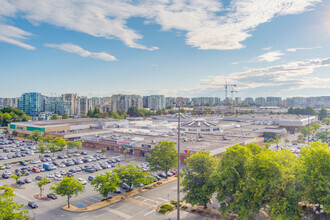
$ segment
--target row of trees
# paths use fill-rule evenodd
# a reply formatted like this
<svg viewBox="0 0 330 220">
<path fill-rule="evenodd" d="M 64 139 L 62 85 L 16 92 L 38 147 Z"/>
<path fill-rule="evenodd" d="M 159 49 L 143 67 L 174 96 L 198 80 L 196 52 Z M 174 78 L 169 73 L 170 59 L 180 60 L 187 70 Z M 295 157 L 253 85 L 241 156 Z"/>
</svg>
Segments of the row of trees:
<svg viewBox="0 0 330 220">
<path fill-rule="evenodd" d="M 81 141 L 69 141 L 65 139 L 56 137 L 56 138 L 50 135 L 44 136 L 45 137 L 42 136 L 40 131 L 35 130 L 28 138 L 35 141 L 36 143 L 40 142 L 38 149 L 42 155 L 43 154 L 44 154 L 47 149 L 53 153 L 53 154 L 59 150 L 63 151 L 66 147 L 67 150 L 76 148 L 79 149 L 81 148 Z"/>
<path fill-rule="evenodd" d="M 314 124 L 310 124 L 308 129 L 308 126 L 301 128 L 300 132 L 304 135 L 304 137 L 308 136 L 308 134 L 311 135 L 314 131 L 318 130 L 321 126 L 321 125 L 317 123 L 312 123 Z"/>
<path fill-rule="evenodd" d="M 97 175 L 91 183 L 94 187 L 94 189 L 100 193 L 105 199 L 109 199 L 109 194 L 114 191 L 118 189 L 118 187 L 123 185 L 124 183 L 128 185 L 130 191 L 134 187 L 138 187 L 142 184 L 149 184 L 152 180 L 149 173 L 143 172 L 142 168 L 134 165 L 132 163 L 124 166 L 120 165 L 112 171 Z M 49 188 L 57 194 L 61 196 L 67 196 L 67 201 L 68 206 L 70 209 L 70 199 L 75 196 L 85 191 L 84 185 L 74 178 L 65 176 L 61 182 L 56 182 Z M 40 183 L 44 181 L 43 179 Z"/>
<path fill-rule="evenodd" d="M 292 107 L 288 109 L 288 114 L 303 115 L 318 115 L 320 120 L 321 120 L 327 117 L 328 114 L 327 109 L 323 108 L 320 110 L 318 114 L 317 113 L 313 107 L 299 108 L 292 108 Z"/>
<path fill-rule="evenodd" d="M 94 108 L 94 110 L 89 110 L 86 116 L 82 116 L 84 117 L 97 118 L 107 118 L 120 119 L 124 119 L 127 117 L 149 117 L 153 116 L 170 114 L 174 114 L 178 113 L 178 110 L 171 110 L 173 109 L 168 110 L 162 109 L 155 111 L 153 111 L 145 109 L 139 109 L 135 106 L 133 106 L 128 109 L 127 113 L 126 113 L 122 111 L 114 112 L 110 111 L 104 112 L 101 113 L 99 109 L 98 108 Z M 185 113 L 185 109 L 181 109 L 181 113 Z"/>
<path fill-rule="evenodd" d="M 5 107 L 5 108 L 0 109 L 0 125 L 3 126 L 7 126 L 9 123 L 14 122 L 26 121 L 30 120 L 30 117 L 28 116 L 21 110 L 9 107 Z"/>
<path fill-rule="evenodd" d="M 246 146 L 236 145 L 228 148 L 219 161 L 206 152 L 199 152 L 189 157 L 186 161 L 187 165 L 184 169 L 183 173 L 182 190 L 185 193 L 184 200 L 193 205 L 204 205 L 206 208 L 213 194 L 217 193 L 217 199 L 220 203 L 220 212 L 225 216 L 231 213 L 237 214 L 240 219 L 250 218 L 251 219 L 263 209 L 267 209 L 269 214 L 272 219 L 301 219 L 301 202 L 320 205 L 324 212 L 330 213 L 330 202 L 329 198 L 330 192 L 330 149 L 326 143 L 315 142 L 305 148 L 301 149 L 301 157 L 299 158 L 288 150 L 278 151 L 273 151 L 255 144 L 250 144 Z"/>
</svg>

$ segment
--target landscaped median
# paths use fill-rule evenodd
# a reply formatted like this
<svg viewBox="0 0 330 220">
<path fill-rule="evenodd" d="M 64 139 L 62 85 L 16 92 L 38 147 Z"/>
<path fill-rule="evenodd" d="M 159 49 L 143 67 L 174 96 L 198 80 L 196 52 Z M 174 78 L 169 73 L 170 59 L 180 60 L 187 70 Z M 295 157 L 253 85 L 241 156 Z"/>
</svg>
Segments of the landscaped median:
<svg viewBox="0 0 330 220">
<path fill-rule="evenodd" d="M 72 205 L 71 204 L 69 209 L 67 205 L 62 207 L 62 209 L 67 211 L 74 212 L 88 212 L 97 210 L 103 208 L 107 206 L 129 198 L 143 192 L 147 191 L 164 184 L 177 180 L 178 179 L 175 176 L 169 177 L 168 178 L 161 181 L 158 181 L 148 185 L 141 188 L 136 189 L 129 192 L 124 193 L 121 195 L 115 196 L 108 200 L 101 201 L 85 207 L 79 207 Z"/>
</svg>

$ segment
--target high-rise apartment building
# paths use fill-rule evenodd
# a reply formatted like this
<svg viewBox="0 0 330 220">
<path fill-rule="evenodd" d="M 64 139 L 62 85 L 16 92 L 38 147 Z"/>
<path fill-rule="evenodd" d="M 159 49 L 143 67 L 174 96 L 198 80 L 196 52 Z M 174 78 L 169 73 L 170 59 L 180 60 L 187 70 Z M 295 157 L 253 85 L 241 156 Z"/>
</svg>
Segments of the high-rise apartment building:
<svg viewBox="0 0 330 220">
<path fill-rule="evenodd" d="M 235 97 L 235 104 L 241 104 L 242 102 L 241 97 Z"/>
<path fill-rule="evenodd" d="M 134 106 L 140 109 L 143 108 L 143 101 L 141 96 L 137 95 L 113 95 L 112 98 L 112 107 L 114 111 L 122 111 L 127 112 L 129 108 Z"/>
<path fill-rule="evenodd" d="M 147 97 L 147 105 L 150 110 L 156 110 L 165 109 L 166 103 L 165 97 L 162 95 L 151 95 Z"/>
<path fill-rule="evenodd" d="M 255 103 L 258 105 L 262 106 L 266 106 L 266 99 L 263 97 L 258 97 L 255 99 Z"/>
<path fill-rule="evenodd" d="M 80 108 L 79 110 L 79 106 L 78 95 L 73 93 L 69 93 L 67 94 L 62 94 L 62 100 L 69 102 L 71 106 L 72 114 L 75 115 L 79 114 Z"/>
<path fill-rule="evenodd" d="M 246 97 L 244 101 L 245 104 L 253 104 L 254 102 L 253 98 L 249 97 Z"/>
<path fill-rule="evenodd" d="M 280 106 L 282 105 L 282 101 L 281 97 L 266 97 L 266 105 L 269 106 Z"/>
<path fill-rule="evenodd" d="M 71 103 L 67 101 L 62 100 L 62 98 L 60 97 L 44 97 L 44 110 L 45 112 L 49 112 L 60 115 L 66 114 L 68 115 L 72 115 Z"/>
<path fill-rule="evenodd" d="M 26 114 L 30 116 L 38 116 L 38 114 L 42 111 L 43 107 L 43 97 L 40 93 L 32 92 L 30 93 L 25 93 L 20 97 L 19 108 L 20 109 L 24 111 L 25 113 Z"/>
</svg>

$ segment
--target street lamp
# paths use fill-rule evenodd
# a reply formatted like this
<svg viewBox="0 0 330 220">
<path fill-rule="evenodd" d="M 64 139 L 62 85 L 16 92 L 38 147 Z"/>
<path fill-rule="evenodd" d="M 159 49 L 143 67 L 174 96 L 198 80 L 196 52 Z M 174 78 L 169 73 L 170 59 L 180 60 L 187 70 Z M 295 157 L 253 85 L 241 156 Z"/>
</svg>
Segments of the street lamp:
<svg viewBox="0 0 330 220">
<path fill-rule="evenodd" d="M 181 120 L 180 107 L 179 101 L 177 101 L 178 113 L 178 145 L 178 162 L 177 179 L 177 220 L 181 219 L 180 218 L 180 124 Z"/>
</svg>

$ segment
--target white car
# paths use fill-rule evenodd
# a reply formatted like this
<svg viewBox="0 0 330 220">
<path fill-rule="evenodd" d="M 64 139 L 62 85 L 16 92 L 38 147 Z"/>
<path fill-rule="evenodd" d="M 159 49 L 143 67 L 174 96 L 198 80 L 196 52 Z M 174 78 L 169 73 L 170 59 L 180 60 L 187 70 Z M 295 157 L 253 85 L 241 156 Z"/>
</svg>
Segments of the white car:
<svg viewBox="0 0 330 220">
<path fill-rule="evenodd" d="M 88 184 L 87 183 L 87 181 L 82 178 L 78 178 L 77 180 L 84 185 Z"/>
</svg>

